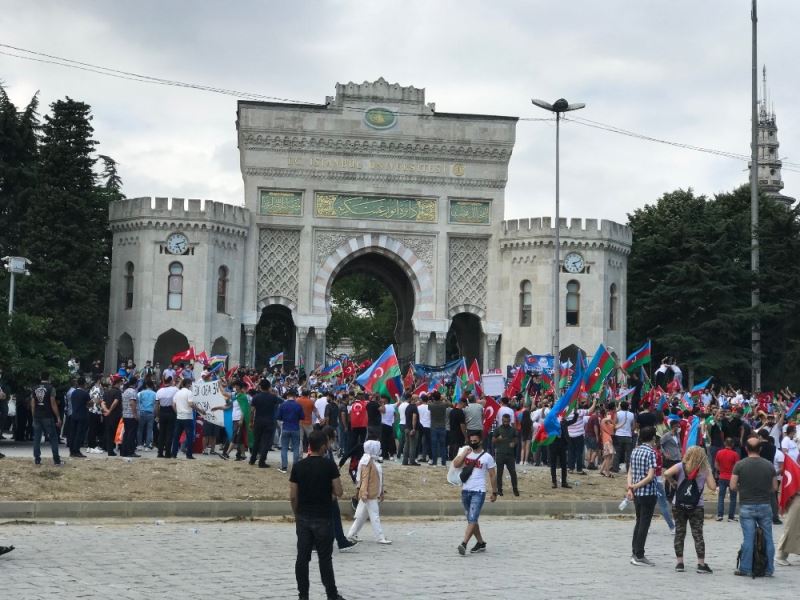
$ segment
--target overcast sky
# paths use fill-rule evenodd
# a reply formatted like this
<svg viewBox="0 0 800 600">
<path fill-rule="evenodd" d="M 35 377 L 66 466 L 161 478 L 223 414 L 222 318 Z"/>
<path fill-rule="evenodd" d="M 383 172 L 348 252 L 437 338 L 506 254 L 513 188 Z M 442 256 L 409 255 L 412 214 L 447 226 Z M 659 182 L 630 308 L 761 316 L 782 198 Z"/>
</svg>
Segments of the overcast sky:
<svg viewBox="0 0 800 600">
<path fill-rule="evenodd" d="M 426 97 L 439 111 L 546 117 L 529 102 L 531 97 L 587 103 L 580 116 L 654 137 L 744 154 L 749 154 L 750 46 L 750 0 L 576 0 L 572 2 L 533 1 L 354 1 L 228 2 L 150 1 L 124 2 L 0 0 L 0 42 L 103 66 L 160 77 L 318 103 L 334 93 L 334 83 L 378 79 L 426 88 Z M 242 204 L 244 198 L 235 134 L 236 98 L 212 93 L 138 83 L 0 55 L 0 77 L 14 102 L 23 106 L 38 89 L 43 107 L 67 95 L 92 105 L 98 150 L 117 159 L 127 196 L 198 197 Z M 746 162 L 678 149 L 568 123 L 562 125 L 562 216 L 607 218 L 625 222 L 627 213 L 678 187 L 707 194 L 730 190 L 747 180 Z M 800 164 L 800 84 L 795 63 L 800 52 L 800 1 L 762 0 L 759 7 L 759 62 L 767 64 L 770 94 L 777 112 L 782 158 Z M 506 218 L 552 215 L 554 187 L 554 123 L 521 121 L 518 126 L 506 195 Z M 800 196 L 800 174 L 783 170 L 787 195 Z"/>
</svg>

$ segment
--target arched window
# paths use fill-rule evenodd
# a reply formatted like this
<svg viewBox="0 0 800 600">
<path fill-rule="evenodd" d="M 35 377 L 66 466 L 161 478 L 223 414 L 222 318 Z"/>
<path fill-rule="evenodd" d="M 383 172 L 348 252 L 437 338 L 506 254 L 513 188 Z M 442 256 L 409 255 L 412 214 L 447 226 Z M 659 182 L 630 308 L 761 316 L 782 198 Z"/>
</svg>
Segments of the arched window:
<svg viewBox="0 0 800 600">
<path fill-rule="evenodd" d="M 617 284 L 611 284 L 609 294 L 609 330 L 615 330 L 617 327 L 618 303 Z"/>
<path fill-rule="evenodd" d="M 125 268 L 125 309 L 130 309 L 133 307 L 134 289 L 134 266 L 132 262 L 127 262 Z"/>
<path fill-rule="evenodd" d="M 523 280 L 520 285 L 520 326 L 531 326 L 532 294 L 532 288 L 530 280 Z"/>
<path fill-rule="evenodd" d="M 566 326 L 579 326 L 580 299 L 580 285 L 578 281 L 572 280 L 567 283 L 566 306 Z"/>
<path fill-rule="evenodd" d="M 168 310 L 180 310 L 182 306 L 183 278 L 183 265 L 178 262 L 174 262 L 169 265 L 168 288 Z"/>
<path fill-rule="evenodd" d="M 228 268 L 224 265 L 219 267 L 218 271 L 217 294 L 217 313 L 226 313 L 227 286 L 228 282 Z"/>
</svg>

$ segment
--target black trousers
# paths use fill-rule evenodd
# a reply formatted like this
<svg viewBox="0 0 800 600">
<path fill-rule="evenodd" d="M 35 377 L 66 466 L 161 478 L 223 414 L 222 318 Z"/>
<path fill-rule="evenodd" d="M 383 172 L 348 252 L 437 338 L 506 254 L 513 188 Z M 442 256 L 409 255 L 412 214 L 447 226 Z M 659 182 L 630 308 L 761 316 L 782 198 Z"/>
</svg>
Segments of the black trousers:
<svg viewBox="0 0 800 600">
<path fill-rule="evenodd" d="M 260 464 L 265 464 L 268 452 L 271 447 L 275 433 L 275 422 L 262 423 L 256 422 L 254 425 L 254 446 L 251 452 L 250 462 L 254 462 L 257 456 Z"/>
<path fill-rule="evenodd" d="M 393 426 L 382 424 L 381 429 L 382 458 L 386 460 L 395 455 L 397 450 L 396 441 L 394 435 Z"/>
<path fill-rule="evenodd" d="M 172 438 L 174 433 L 176 417 L 176 413 L 172 407 L 160 407 L 159 410 L 158 451 L 158 456 L 171 456 L 171 452 Z"/>
<path fill-rule="evenodd" d="M 90 448 L 103 447 L 105 443 L 103 432 L 103 420 L 102 415 L 94 413 L 90 413 L 88 423 L 88 437 L 87 446 Z"/>
<path fill-rule="evenodd" d="M 71 430 L 69 438 L 69 446 L 70 454 L 79 454 L 81 446 L 86 437 L 86 435 L 88 428 L 88 419 L 79 419 L 71 418 L 70 423 Z"/>
<path fill-rule="evenodd" d="M 366 441 L 367 432 L 367 428 L 352 428 L 350 435 L 350 446 L 348 449 L 348 453 L 352 451 L 356 446 L 361 445 Z"/>
<path fill-rule="evenodd" d="M 135 454 L 138 434 L 138 419 L 132 418 L 124 418 L 124 430 L 120 454 L 123 456 L 131 456 Z"/>
<path fill-rule="evenodd" d="M 556 464 L 559 463 L 561 471 L 561 481 L 562 485 L 567 484 L 567 443 L 562 436 L 558 436 L 551 444 L 548 449 L 552 483 L 557 484 L 556 471 Z"/>
<path fill-rule="evenodd" d="M 634 503 L 636 515 L 636 521 L 633 534 L 632 543 L 632 553 L 637 558 L 643 558 L 645 554 L 645 546 L 652 518 L 657 501 L 657 495 L 649 495 L 647 496 L 634 496 Z"/>
<path fill-rule="evenodd" d="M 305 597 L 309 596 L 309 564 L 313 548 L 317 550 L 320 574 L 328 598 L 336 598 L 338 594 L 336 586 L 332 559 L 333 543 L 334 538 L 332 520 L 331 518 L 315 518 L 297 515 L 296 519 L 297 553 L 295 572 L 299 597 Z"/>
<path fill-rule="evenodd" d="M 504 472 L 504 468 L 507 467 L 511 478 L 512 490 L 516 491 L 518 489 L 517 482 L 517 476 L 515 468 L 515 458 L 513 454 L 503 454 L 499 453 L 495 456 L 497 467 L 497 490 L 501 493 Z"/>
<path fill-rule="evenodd" d="M 106 446 L 106 451 L 110 454 L 114 451 L 115 447 L 115 441 L 114 441 L 118 424 L 121 416 L 119 413 L 113 413 L 104 417 L 104 423 Z"/>
</svg>

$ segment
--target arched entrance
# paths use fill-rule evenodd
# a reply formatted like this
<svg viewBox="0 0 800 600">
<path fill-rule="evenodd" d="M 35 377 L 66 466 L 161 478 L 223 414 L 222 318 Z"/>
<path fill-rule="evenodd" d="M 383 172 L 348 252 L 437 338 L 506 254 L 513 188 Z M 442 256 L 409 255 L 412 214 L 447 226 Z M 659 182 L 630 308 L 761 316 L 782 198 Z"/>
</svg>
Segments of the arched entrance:
<svg viewBox="0 0 800 600">
<path fill-rule="evenodd" d="M 175 354 L 189 348 L 189 342 L 186 336 L 174 329 L 169 329 L 158 337 L 154 346 L 153 357 L 154 364 L 159 363 L 163 369 L 171 362 L 171 357 Z"/>
<path fill-rule="evenodd" d="M 531 353 L 527 348 L 523 347 L 516 354 L 514 360 L 513 365 L 518 366 L 516 365 L 521 365 L 524 363 L 526 356 L 530 355 Z"/>
<path fill-rule="evenodd" d="M 476 358 L 482 367 L 481 319 L 477 315 L 470 313 L 458 313 L 452 317 L 451 324 L 447 335 L 446 346 L 446 361 L 454 360 L 462 356 L 466 359 L 468 365 Z"/>
<path fill-rule="evenodd" d="M 229 355 L 229 344 L 224 337 L 219 337 L 214 340 L 211 350 L 211 355 Z"/>
<path fill-rule="evenodd" d="M 134 349 L 132 337 L 128 333 L 124 333 L 118 338 L 117 351 L 117 365 L 115 365 L 115 371 L 119 363 L 134 359 Z"/>
<path fill-rule="evenodd" d="M 331 285 L 333 300 L 347 298 L 347 305 L 343 307 L 332 306 L 332 317 L 327 333 L 329 352 L 336 353 L 336 348 L 344 349 L 343 331 L 351 333 L 348 340 L 355 355 L 363 354 L 373 358 L 391 343 L 396 344 L 398 358 L 402 365 L 414 358 L 414 328 L 412 319 L 415 305 L 415 293 L 410 279 L 398 263 L 385 255 L 369 251 L 350 260 L 335 274 Z M 348 310 L 352 305 L 361 314 L 349 315 L 339 312 L 340 307 Z M 392 306 L 387 306 L 386 290 Z M 348 283 L 353 285 L 351 290 L 346 289 Z"/>
<path fill-rule="evenodd" d="M 290 368 L 294 366 L 295 347 L 295 326 L 290 308 L 280 304 L 272 304 L 263 308 L 256 330 L 255 357 L 255 367 L 260 370 L 269 365 L 269 359 L 281 352 L 285 353 L 283 367 Z"/>
</svg>

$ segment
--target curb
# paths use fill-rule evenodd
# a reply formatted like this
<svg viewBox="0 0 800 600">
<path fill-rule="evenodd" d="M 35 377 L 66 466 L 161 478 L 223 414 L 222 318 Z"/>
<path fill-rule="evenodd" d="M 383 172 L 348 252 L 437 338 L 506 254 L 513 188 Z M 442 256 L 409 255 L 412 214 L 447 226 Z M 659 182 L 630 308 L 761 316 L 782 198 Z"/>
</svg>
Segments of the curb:
<svg viewBox="0 0 800 600">
<path fill-rule="evenodd" d="M 207 519 L 229 518 L 288 517 L 292 515 L 289 502 L 285 501 L 64 501 L 11 501 L 0 503 L 0 520 L 43 519 L 178 517 Z M 557 517 L 583 515 L 610 516 L 620 514 L 616 502 L 595 502 L 585 501 L 563 502 L 547 502 L 527 501 L 505 502 L 501 500 L 495 503 L 485 503 L 481 515 L 515 517 Z M 448 501 L 392 501 L 381 504 L 381 515 L 389 517 L 463 517 L 463 508 L 460 502 Z M 343 501 L 340 506 L 347 512 Z"/>
</svg>

